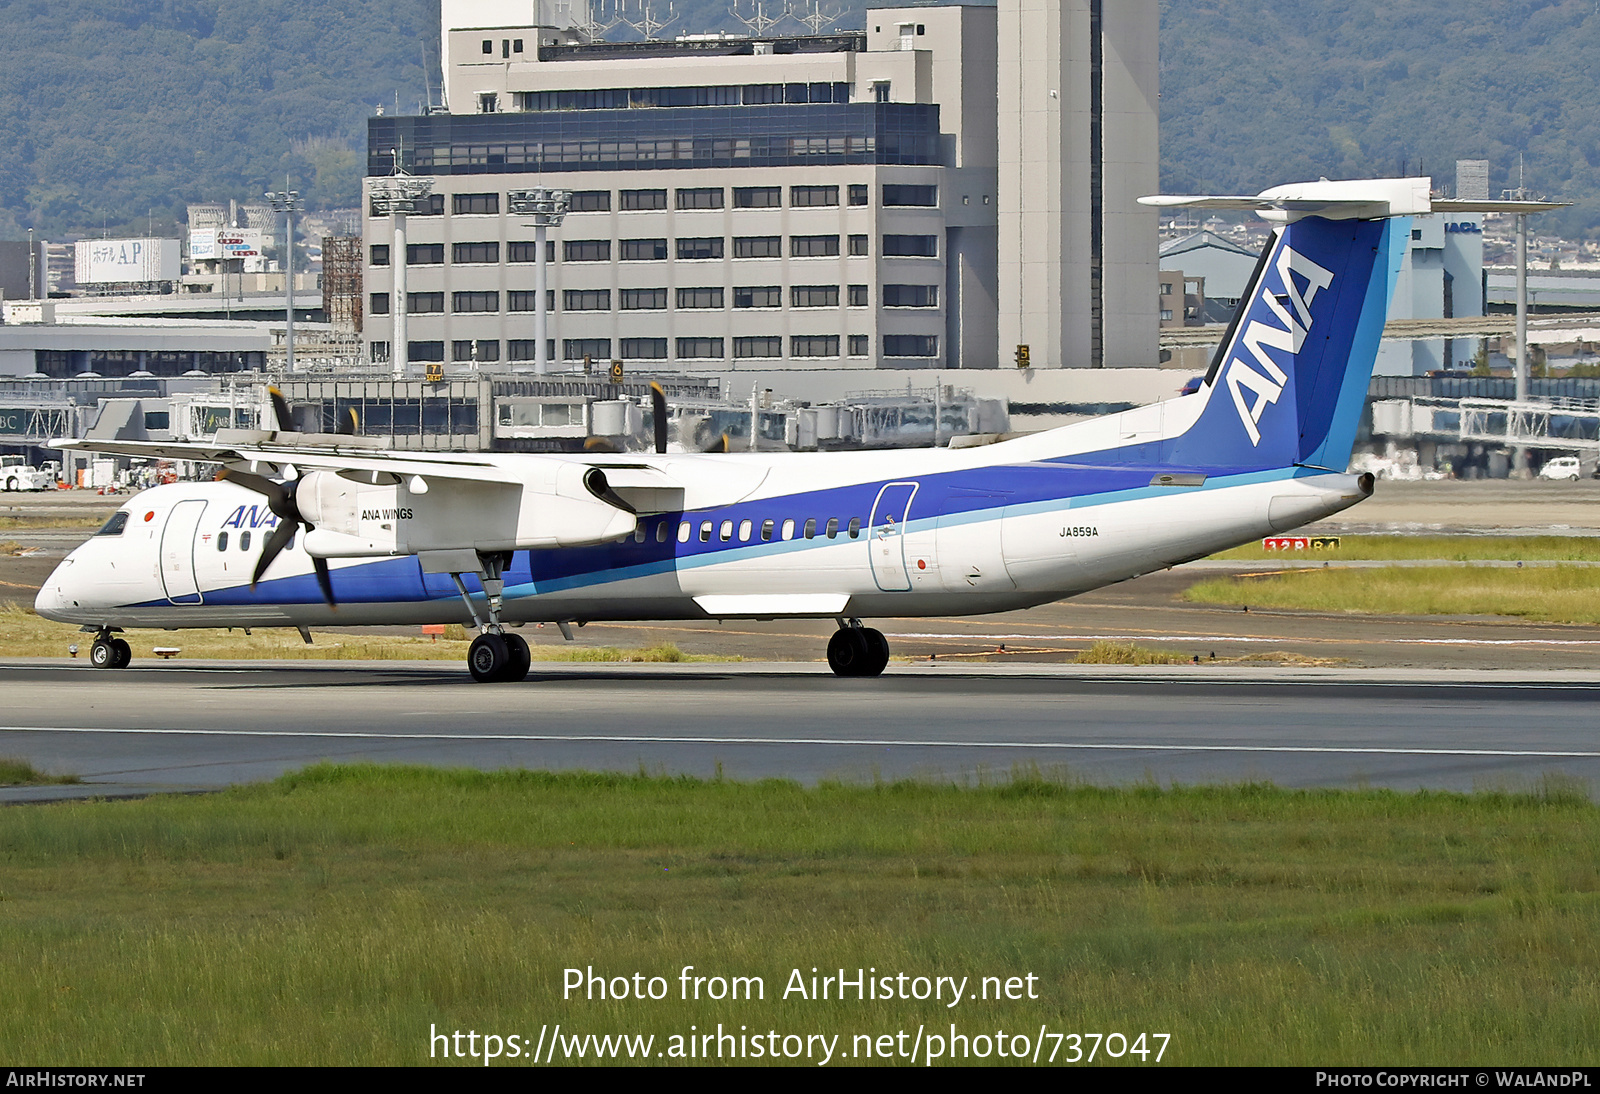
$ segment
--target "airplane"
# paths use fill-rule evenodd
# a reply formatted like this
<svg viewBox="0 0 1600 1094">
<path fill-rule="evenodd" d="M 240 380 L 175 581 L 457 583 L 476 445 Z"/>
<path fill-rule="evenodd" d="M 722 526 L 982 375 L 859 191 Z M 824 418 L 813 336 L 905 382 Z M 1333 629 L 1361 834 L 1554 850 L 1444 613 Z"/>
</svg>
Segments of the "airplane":
<svg viewBox="0 0 1600 1094">
<path fill-rule="evenodd" d="M 469 673 L 483 683 L 523 680 L 531 659 L 518 625 L 593 621 L 834 618 L 826 659 L 838 676 L 878 676 L 890 661 L 889 642 L 863 619 L 1004 612 L 1056 601 L 1326 518 L 1372 495 L 1373 476 L 1346 473 L 1412 216 L 1439 211 L 1540 211 L 1553 203 L 1431 200 L 1428 178 L 1286 184 L 1253 196 L 1145 197 L 1147 205 L 1252 210 L 1276 225 L 1204 381 L 1193 394 L 981 447 L 835 453 L 667 453 L 665 399 L 655 390 L 655 452 L 552 454 L 398 451 L 379 438 L 295 431 L 283 397 L 273 392 L 277 430 L 220 430 L 211 442 L 59 441 L 55 445 L 115 455 L 220 463 L 218 481 L 162 485 L 136 495 L 58 566 L 36 596 L 37 614 L 94 632 L 91 663 L 115 669 L 132 660 L 124 628 L 296 627 L 308 642 L 311 626 L 470 623 Z"/>
</svg>

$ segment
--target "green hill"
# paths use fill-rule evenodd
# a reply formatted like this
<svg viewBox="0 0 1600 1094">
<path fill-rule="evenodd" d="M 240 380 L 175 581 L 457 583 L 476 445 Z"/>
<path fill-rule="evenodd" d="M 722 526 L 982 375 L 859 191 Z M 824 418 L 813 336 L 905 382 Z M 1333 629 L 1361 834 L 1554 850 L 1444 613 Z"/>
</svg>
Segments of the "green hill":
<svg viewBox="0 0 1600 1094">
<path fill-rule="evenodd" d="M 357 202 L 365 120 L 379 104 L 410 113 L 425 97 L 424 64 L 436 89 L 438 0 L 10 0 L 0 47 L 0 238 L 34 225 L 49 235 L 143 229 L 148 216 L 169 231 L 188 200 L 256 196 L 290 176 L 316 208 Z M 1448 6 L 1413 0 L 1328 0 L 1286 7 L 1261 0 L 1162 0 L 1162 171 L 1165 190 L 1250 191 L 1291 179 L 1427 171 L 1448 182 L 1457 158 L 1488 158 L 1493 190 L 1514 185 L 1518 153 L 1523 153 L 1529 188 L 1580 202 L 1577 209 L 1545 222 L 1574 235 L 1600 231 L 1600 113 L 1591 106 L 1592 59 L 1600 55 L 1600 16 L 1595 0 L 1463 0 Z M 725 0 L 679 0 L 678 30 L 736 29 Z M 839 26 L 861 26 L 859 0 Z"/>
</svg>

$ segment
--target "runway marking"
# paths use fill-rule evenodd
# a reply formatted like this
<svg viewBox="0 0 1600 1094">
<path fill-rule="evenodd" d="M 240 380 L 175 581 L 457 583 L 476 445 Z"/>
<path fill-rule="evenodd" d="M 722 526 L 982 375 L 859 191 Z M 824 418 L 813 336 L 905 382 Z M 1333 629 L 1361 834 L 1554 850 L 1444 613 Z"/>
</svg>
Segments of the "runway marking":
<svg viewBox="0 0 1600 1094">
<path fill-rule="evenodd" d="M 925 632 L 897 632 L 885 634 L 888 638 L 910 639 L 1072 641 L 1154 641 L 1280 644 L 1288 642 L 1366 642 L 1385 645 L 1546 646 L 1600 646 L 1600 640 L 1526 639 L 1438 639 L 1408 638 L 1336 639 L 1315 638 L 1307 639 L 1288 636 L 1264 637 L 1182 634 L 1169 635 L 1150 632 L 1135 634 L 1085 634 L 991 633 L 969 634 Z"/>
<path fill-rule="evenodd" d="M 364 731 L 215 730 L 160 728 L 0 726 L 0 732 L 249 737 L 306 739 L 349 739 L 489 742 L 740 745 L 821 745 L 847 747 L 884 747 L 1050 749 L 1106 751 L 1353 754 L 1522 758 L 1579 758 L 1600 759 L 1600 751 L 1559 751 L 1484 749 L 1442 749 L 1386 747 L 1116 743 L 914 740 L 855 738 L 775 738 L 643 735 L 473 734 L 400 734 Z"/>
</svg>

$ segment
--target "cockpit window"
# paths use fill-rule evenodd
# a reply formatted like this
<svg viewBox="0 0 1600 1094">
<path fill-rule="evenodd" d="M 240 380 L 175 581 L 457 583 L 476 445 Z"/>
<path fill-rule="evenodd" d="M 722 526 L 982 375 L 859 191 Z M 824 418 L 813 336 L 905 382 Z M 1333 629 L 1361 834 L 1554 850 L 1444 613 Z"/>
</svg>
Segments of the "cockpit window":
<svg viewBox="0 0 1600 1094">
<path fill-rule="evenodd" d="M 125 511 L 118 511 L 112 515 L 106 523 L 96 532 L 96 536 L 116 536 L 122 534 L 125 529 L 129 519 L 129 514 Z"/>
</svg>

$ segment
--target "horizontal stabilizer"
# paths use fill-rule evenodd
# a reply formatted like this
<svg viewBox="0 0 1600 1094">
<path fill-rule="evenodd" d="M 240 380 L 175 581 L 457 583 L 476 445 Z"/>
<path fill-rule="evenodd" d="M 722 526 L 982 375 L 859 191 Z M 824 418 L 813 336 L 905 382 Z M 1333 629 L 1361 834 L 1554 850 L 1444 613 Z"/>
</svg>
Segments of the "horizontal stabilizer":
<svg viewBox="0 0 1600 1094">
<path fill-rule="evenodd" d="M 1271 221 L 1289 223 L 1313 215 L 1328 220 L 1370 220 L 1435 213 L 1497 212 L 1502 213 L 1536 213 L 1564 207 L 1570 203 L 1535 201 L 1484 201 L 1431 198 L 1431 178 L 1412 178 L 1338 181 L 1323 180 L 1282 185 L 1263 191 L 1259 195 L 1153 196 L 1138 199 L 1141 204 L 1166 208 L 1190 208 L 1253 211 Z"/>
</svg>

